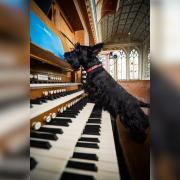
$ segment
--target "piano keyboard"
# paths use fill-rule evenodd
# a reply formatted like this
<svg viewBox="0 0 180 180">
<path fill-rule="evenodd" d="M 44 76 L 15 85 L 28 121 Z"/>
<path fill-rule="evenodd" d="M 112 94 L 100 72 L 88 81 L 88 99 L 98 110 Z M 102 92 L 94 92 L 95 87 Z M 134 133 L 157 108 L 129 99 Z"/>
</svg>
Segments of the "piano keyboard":
<svg viewBox="0 0 180 180">
<path fill-rule="evenodd" d="M 32 108 L 30 110 L 30 117 L 31 119 L 51 109 L 55 108 L 55 107 L 64 103 L 78 96 L 83 94 L 85 92 L 82 90 L 77 92 L 76 92 L 69 95 L 66 95 L 66 96 L 51 100 L 46 100 L 46 102 L 42 104 L 33 104 Z"/>
<path fill-rule="evenodd" d="M 40 179 L 49 180 L 67 180 L 71 179 L 82 180 L 92 180 L 107 180 L 120 180 L 116 154 L 111 124 L 110 114 L 97 107 L 92 103 L 88 103 L 86 97 L 78 102 L 73 106 L 62 113 L 57 115 L 52 121 L 44 125 L 38 131 L 31 131 L 31 135 L 30 142 L 31 146 L 30 150 L 31 158 L 31 179 L 40 180 Z"/>
</svg>

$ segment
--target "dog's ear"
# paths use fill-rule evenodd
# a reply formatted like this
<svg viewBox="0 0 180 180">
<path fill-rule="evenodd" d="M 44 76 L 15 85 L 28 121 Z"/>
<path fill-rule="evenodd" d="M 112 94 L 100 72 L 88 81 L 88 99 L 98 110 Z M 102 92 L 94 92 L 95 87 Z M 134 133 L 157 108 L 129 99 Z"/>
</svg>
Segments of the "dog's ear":
<svg viewBox="0 0 180 180">
<path fill-rule="evenodd" d="M 78 54 L 80 51 L 80 43 L 76 43 L 75 46 L 75 50 Z"/>
<path fill-rule="evenodd" d="M 95 45 L 92 47 L 92 50 L 94 54 L 98 54 L 101 50 L 102 49 L 104 44 L 103 43 L 99 43 Z"/>
</svg>

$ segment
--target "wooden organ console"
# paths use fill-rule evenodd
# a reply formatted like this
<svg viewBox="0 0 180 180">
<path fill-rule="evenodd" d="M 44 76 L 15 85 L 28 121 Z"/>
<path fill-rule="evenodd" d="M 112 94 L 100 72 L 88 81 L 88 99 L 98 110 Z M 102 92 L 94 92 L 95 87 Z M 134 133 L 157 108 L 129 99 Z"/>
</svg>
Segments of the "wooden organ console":
<svg viewBox="0 0 180 180">
<path fill-rule="evenodd" d="M 31 42 L 30 47 L 30 164 L 31 171 L 30 175 L 32 180 L 59 180 L 57 179 L 66 180 L 72 179 L 81 180 L 110 180 L 108 179 L 119 180 L 120 177 L 114 141 L 110 115 L 108 112 L 103 111 L 101 107 L 98 107 L 94 104 L 89 102 L 87 95 L 83 91 L 82 86 L 81 71 L 74 72 L 68 64 L 63 60 L 55 55 L 51 52 L 46 50 Z M 55 2 L 52 9 L 56 16 L 52 17 L 51 22 L 34 1 L 31 1 L 31 10 L 61 39 L 65 52 L 73 48 L 62 35 L 59 30 L 63 31 L 73 41 L 73 35 L 70 23 L 67 20 L 66 16 L 64 16 L 59 4 Z M 83 33 L 82 29 L 79 33 L 75 32 L 74 41 L 82 41 Z M 60 14 L 61 18 L 57 12 L 59 7 Z M 82 75 L 84 79 L 85 74 L 83 70 Z M 59 21 L 56 20 L 59 16 Z"/>
<path fill-rule="evenodd" d="M 66 180 L 72 179 L 83 180 L 119 180 L 122 178 L 118 160 L 115 144 L 114 133 L 112 127 L 110 114 L 94 104 L 88 101 L 88 96 L 84 93 L 81 82 L 85 83 L 86 72 L 82 71 L 74 72 L 66 62 L 52 53 L 31 42 L 30 47 L 30 136 L 30 164 L 31 171 L 30 175 L 32 180 L 59 180 L 57 179 Z M 82 22 L 82 17 L 75 20 L 79 23 L 75 24 L 74 18 L 80 16 L 77 11 L 78 1 L 70 1 L 69 5 L 66 1 L 53 1 L 51 8 L 46 15 L 38 4 L 38 0 L 34 1 L 30 0 L 31 10 L 60 38 L 65 52 L 74 48 L 65 37 L 60 33 L 61 31 L 74 42 L 79 42 L 84 45 L 85 40 L 84 38 L 86 33 L 83 29 L 87 22 Z M 129 156 L 126 148 L 133 148 L 133 146 L 127 146 L 129 139 L 121 133 L 125 132 L 117 119 L 116 121 L 118 142 L 122 146 L 122 150 L 125 157 L 125 163 L 129 163 L 127 156 Z M 130 162 L 127 166 L 131 179 L 146 180 L 138 176 L 132 178 L 134 168 Z M 65 15 L 63 9 L 67 12 L 68 6 L 75 10 Z M 88 32 L 89 40 L 92 36 L 92 32 Z M 71 24 L 66 15 L 71 16 Z M 139 157 L 139 152 L 138 148 L 142 149 L 140 144 L 137 149 Z M 81 15 L 86 16 L 83 12 Z M 83 1 L 80 2 L 81 7 Z M 88 41 L 92 43 L 92 39 Z M 78 30 L 77 26 L 81 27 Z M 130 155 L 133 155 L 131 150 Z"/>
</svg>

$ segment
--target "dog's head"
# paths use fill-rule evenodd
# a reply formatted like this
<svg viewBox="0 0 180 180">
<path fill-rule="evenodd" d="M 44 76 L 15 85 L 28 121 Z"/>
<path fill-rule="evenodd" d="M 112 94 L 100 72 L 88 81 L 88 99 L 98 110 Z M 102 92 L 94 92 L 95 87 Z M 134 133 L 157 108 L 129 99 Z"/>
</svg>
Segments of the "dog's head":
<svg viewBox="0 0 180 180">
<path fill-rule="evenodd" d="M 95 58 L 99 52 L 100 52 L 103 47 L 103 43 L 99 43 L 93 46 L 81 46 L 78 42 L 75 46 L 75 49 L 73 51 L 67 52 L 64 55 L 64 56 L 68 63 L 71 64 L 72 68 L 75 70 L 79 69 L 79 68 L 81 65 L 86 69 L 94 65 L 94 64 L 98 64 L 100 63 L 97 58 Z"/>
</svg>

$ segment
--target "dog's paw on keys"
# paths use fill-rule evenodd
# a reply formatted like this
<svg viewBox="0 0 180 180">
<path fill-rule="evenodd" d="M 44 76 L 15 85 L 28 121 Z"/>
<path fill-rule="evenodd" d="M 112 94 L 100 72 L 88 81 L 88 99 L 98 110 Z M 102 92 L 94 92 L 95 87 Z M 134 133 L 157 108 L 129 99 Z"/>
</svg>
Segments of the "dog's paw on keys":
<svg viewBox="0 0 180 180">
<path fill-rule="evenodd" d="M 113 79 L 106 70 L 102 67 L 101 63 L 97 57 L 98 53 L 103 49 L 103 43 L 100 43 L 93 46 L 82 46 L 78 43 L 77 43 L 74 50 L 70 52 L 65 52 L 64 56 L 67 61 L 72 67 L 75 70 L 79 69 L 82 66 L 87 73 L 86 84 L 84 86 L 85 90 L 89 95 L 91 101 L 101 105 L 105 110 L 109 111 L 110 114 L 115 117 L 119 114 L 121 116 L 125 118 L 121 119 L 123 126 L 128 129 L 132 139 L 139 143 L 143 143 L 146 139 L 146 135 L 145 131 L 149 125 L 148 117 L 144 113 L 141 108 L 141 105 L 145 107 L 149 105 L 140 101 L 130 94 Z"/>
</svg>

